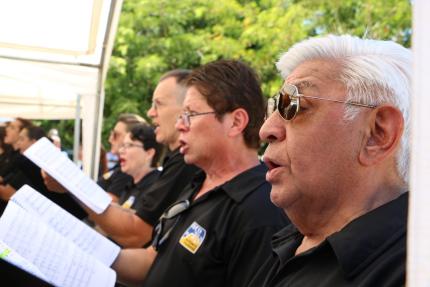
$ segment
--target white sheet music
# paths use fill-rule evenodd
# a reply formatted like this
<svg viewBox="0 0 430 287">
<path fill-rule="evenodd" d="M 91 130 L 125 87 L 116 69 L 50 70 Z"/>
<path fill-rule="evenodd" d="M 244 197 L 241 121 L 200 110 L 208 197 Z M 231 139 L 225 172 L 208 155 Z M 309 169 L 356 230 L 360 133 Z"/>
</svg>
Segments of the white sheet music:
<svg viewBox="0 0 430 287">
<path fill-rule="evenodd" d="M 44 222 L 56 231 L 73 242 L 85 252 L 93 256 L 109 267 L 112 264 L 120 251 L 120 247 L 109 240 L 88 226 L 32 188 L 27 185 L 25 185 L 12 196 L 11 200 L 19 205 L 29 213 L 40 218 Z"/>
<path fill-rule="evenodd" d="M 22 257 L 26 259 L 39 269 L 46 281 L 54 285 L 59 286 L 71 287 L 78 286 L 115 286 L 116 275 L 114 271 L 101 263 L 96 259 L 80 250 L 75 244 L 68 240 L 45 224 L 36 217 L 26 211 L 14 202 L 10 200 L 0 220 L 0 239 Z"/>
<path fill-rule="evenodd" d="M 42 138 L 34 144 L 23 153 L 27 157 L 41 168 L 46 171 L 54 178 L 71 192 L 75 196 L 95 212 L 99 214 L 103 212 L 111 202 L 111 197 L 100 187 L 86 175 L 68 158 L 59 150 L 46 138 Z"/>
<path fill-rule="evenodd" d="M 38 268 L 33 264 L 32 263 L 21 256 L 14 250 L 11 248 L 1 240 L 0 241 L 0 259 L 2 259 L 28 272 L 29 273 L 34 275 L 46 281 L 48 281 L 48 280 Z"/>
</svg>

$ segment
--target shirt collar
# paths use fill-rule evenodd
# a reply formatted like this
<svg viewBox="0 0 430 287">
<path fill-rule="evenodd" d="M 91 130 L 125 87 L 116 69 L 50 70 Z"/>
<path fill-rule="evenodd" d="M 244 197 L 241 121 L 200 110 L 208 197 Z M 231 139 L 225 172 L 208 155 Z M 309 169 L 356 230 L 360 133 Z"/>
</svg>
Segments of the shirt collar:
<svg viewBox="0 0 430 287">
<path fill-rule="evenodd" d="M 227 195 L 237 202 L 241 202 L 247 195 L 260 186 L 268 183 L 265 179 L 265 175 L 267 171 L 267 166 L 263 163 L 261 163 L 243 172 L 221 185 L 213 189 L 213 191 L 220 189 L 224 191 L 226 195 Z M 198 191 L 202 184 L 206 176 L 204 172 L 200 170 L 194 177 L 191 183 L 191 188 L 192 192 L 185 197 L 190 197 Z"/>
<path fill-rule="evenodd" d="M 406 225 L 408 198 L 408 193 L 404 193 L 396 199 L 381 206 L 352 221 L 340 231 L 330 235 L 327 239 L 335 254 L 343 271 L 347 277 L 352 277 L 364 269 L 376 257 L 400 237 L 405 236 L 406 230 Z"/>
<path fill-rule="evenodd" d="M 163 160 L 162 166 L 164 166 L 166 162 L 170 159 L 179 155 L 181 155 L 180 153 L 180 149 L 179 147 L 176 149 L 171 151 L 169 150 L 164 157 Z"/>
<path fill-rule="evenodd" d="M 301 234 L 293 224 L 290 224 L 284 228 L 280 231 L 273 235 L 272 242 L 272 247 L 273 251 L 277 256 L 280 261 L 281 265 L 279 266 L 284 266 L 288 260 L 294 257 L 296 251 L 302 241 L 304 236 Z"/>
</svg>

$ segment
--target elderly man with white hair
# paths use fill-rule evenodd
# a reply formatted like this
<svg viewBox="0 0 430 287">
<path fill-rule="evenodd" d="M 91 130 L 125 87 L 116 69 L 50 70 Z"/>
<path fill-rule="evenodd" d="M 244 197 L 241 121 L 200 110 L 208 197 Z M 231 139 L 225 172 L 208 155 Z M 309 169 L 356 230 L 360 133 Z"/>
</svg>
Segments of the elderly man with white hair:
<svg viewBox="0 0 430 287">
<path fill-rule="evenodd" d="M 269 143 L 263 158 L 269 168 L 265 178 L 272 184 L 271 200 L 284 210 L 294 224 L 277 233 L 273 240 L 273 253 L 264 266 L 270 266 L 272 270 L 258 273 L 253 281 L 255 286 L 398 286 L 405 285 L 406 227 L 408 196 L 408 149 L 412 56 L 409 50 L 391 41 L 366 40 L 346 35 L 342 36 L 331 36 L 309 39 L 295 45 L 281 57 L 277 66 L 285 80 L 279 93 L 269 102 L 266 120 L 260 131 L 260 137 Z"/>
</svg>

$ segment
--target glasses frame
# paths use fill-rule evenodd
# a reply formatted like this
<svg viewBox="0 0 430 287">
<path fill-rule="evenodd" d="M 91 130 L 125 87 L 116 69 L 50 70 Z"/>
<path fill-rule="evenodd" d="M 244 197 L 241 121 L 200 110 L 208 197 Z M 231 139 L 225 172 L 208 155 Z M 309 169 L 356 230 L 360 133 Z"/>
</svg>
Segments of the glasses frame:
<svg viewBox="0 0 430 287">
<path fill-rule="evenodd" d="M 131 143 L 124 143 L 120 145 L 120 149 L 128 150 L 129 149 L 133 147 L 138 147 L 144 149 L 144 146 L 139 144 Z"/>
<path fill-rule="evenodd" d="M 216 114 L 216 112 L 215 111 L 201 112 L 192 112 L 186 111 L 179 115 L 177 120 L 179 121 L 180 120 L 182 121 L 186 128 L 190 128 L 191 124 L 191 120 L 190 120 L 192 117 L 205 115 L 212 114 Z"/>
<path fill-rule="evenodd" d="M 284 120 L 289 121 L 294 119 L 300 110 L 300 100 L 301 98 L 327 101 L 337 103 L 341 103 L 360 107 L 369 108 L 375 108 L 378 106 L 374 105 L 364 104 L 356 102 L 331 99 L 324 98 L 313 96 L 305 96 L 299 93 L 297 86 L 290 84 L 285 83 L 282 87 L 280 91 L 273 97 L 268 99 L 267 106 L 266 114 L 266 118 L 267 118 L 276 111 L 277 111 Z M 287 102 L 284 97 L 288 97 L 288 105 L 284 104 Z"/>
<path fill-rule="evenodd" d="M 169 207 L 166 210 L 160 217 L 157 225 L 153 228 L 153 233 L 151 246 L 152 245 L 157 252 L 159 247 L 168 239 L 172 231 L 178 222 L 180 217 L 179 215 L 190 207 L 191 204 L 189 200 L 183 200 L 173 204 Z M 167 231 L 164 231 L 165 223 L 167 220 L 176 218 L 174 222 Z"/>
</svg>

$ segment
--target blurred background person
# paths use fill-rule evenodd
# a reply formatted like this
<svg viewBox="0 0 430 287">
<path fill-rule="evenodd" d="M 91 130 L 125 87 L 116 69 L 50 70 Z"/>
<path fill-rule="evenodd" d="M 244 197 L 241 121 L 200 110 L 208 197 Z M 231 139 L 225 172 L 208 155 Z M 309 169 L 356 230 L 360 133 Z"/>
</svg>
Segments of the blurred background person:
<svg viewBox="0 0 430 287">
<path fill-rule="evenodd" d="M 12 151 L 13 150 L 11 145 L 5 143 L 6 130 L 6 126 L 0 126 L 0 175 L 2 174 L 3 174 L 3 170 L 4 170 L 7 164 L 8 157 L 9 155 Z M 0 178 L 0 184 L 2 181 L 1 175 Z"/>
<path fill-rule="evenodd" d="M 2 176 L 1 175 L 5 172 L 5 168 L 7 165 L 8 158 L 13 149 L 10 145 L 5 143 L 4 141 L 6 133 L 6 125 L 4 126 L 0 126 L 0 184 L 2 184 L 3 180 Z M 0 215 L 2 214 L 7 203 L 5 201 L 1 200 L 0 201 Z"/>
<path fill-rule="evenodd" d="M 21 118 L 17 118 L 7 124 L 5 129 L 4 144 L 9 146 L 10 148 L 9 152 L 5 154 L 3 158 L 2 167 L 0 170 L 0 175 L 1 179 L 0 183 L 0 199 L 6 201 L 8 200 L 10 196 L 14 193 L 16 189 L 12 187 L 9 183 L 14 178 L 18 177 L 17 172 L 18 167 L 20 158 L 20 153 L 18 148 L 18 144 L 19 134 L 24 127 L 32 126 L 32 122 L 26 119 Z"/>
<path fill-rule="evenodd" d="M 114 202 L 118 202 L 119 198 L 120 198 L 126 184 L 132 180 L 130 176 L 122 172 L 118 161 L 108 172 L 103 174 L 98 180 L 97 183 L 107 192 L 108 192 Z M 119 150 L 124 140 L 125 135 L 131 130 L 133 126 L 137 124 L 146 123 L 146 121 L 141 117 L 135 114 L 123 114 L 119 116 L 119 117 L 115 125 L 110 134 L 109 138 L 109 142 L 111 146 L 110 152 L 118 157 L 119 157 Z"/>
<path fill-rule="evenodd" d="M 126 208 L 135 209 L 136 203 L 142 200 L 142 196 L 146 189 L 153 184 L 158 177 L 160 172 L 157 168 L 161 150 L 163 146 L 156 142 L 153 128 L 145 124 L 140 124 L 133 127 L 131 131 L 126 135 L 124 141 L 119 150 L 121 171 L 131 176 L 132 180 L 124 187 L 124 191 L 119 200 L 119 204 Z"/>
<path fill-rule="evenodd" d="M 22 128 L 18 135 L 17 141 L 14 145 L 20 154 L 16 158 L 10 171 L 4 179 L 4 184 L 0 186 L 0 196 L 2 200 L 6 201 L 21 187 L 26 184 L 30 186 L 72 214 L 79 219 L 86 217 L 86 213 L 84 211 L 73 199 L 66 195 L 49 192 L 43 181 L 40 168 L 22 154 L 39 139 L 47 135 L 41 127 L 30 125 Z"/>
<path fill-rule="evenodd" d="M 49 130 L 47 136 L 58 149 L 61 149 L 61 138 L 57 129 L 53 128 Z"/>
</svg>

